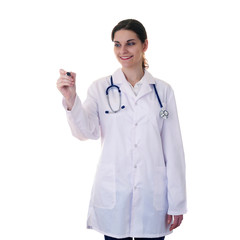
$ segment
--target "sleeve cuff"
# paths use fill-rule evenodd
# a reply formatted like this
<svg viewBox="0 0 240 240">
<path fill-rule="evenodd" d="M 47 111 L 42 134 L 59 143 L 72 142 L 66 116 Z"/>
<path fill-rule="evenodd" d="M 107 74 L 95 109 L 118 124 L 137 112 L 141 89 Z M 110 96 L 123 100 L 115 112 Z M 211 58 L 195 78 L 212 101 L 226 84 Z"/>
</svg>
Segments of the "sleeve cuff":
<svg viewBox="0 0 240 240">
<path fill-rule="evenodd" d="M 172 211 L 170 210 L 166 213 L 169 215 L 174 215 L 174 216 L 178 215 L 182 215 L 187 213 L 187 210 L 179 211 Z"/>
</svg>

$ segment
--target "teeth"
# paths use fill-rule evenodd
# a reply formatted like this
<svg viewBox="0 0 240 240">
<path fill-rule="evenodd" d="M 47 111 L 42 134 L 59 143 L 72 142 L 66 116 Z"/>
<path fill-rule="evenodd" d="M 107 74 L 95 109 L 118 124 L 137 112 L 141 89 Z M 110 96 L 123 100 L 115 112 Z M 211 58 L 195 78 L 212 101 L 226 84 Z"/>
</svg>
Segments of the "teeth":
<svg viewBox="0 0 240 240">
<path fill-rule="evenodd" d="M 131 58 L 131 56 L 129 57 L 120 57 L 123 59 L 127 59 Z"/>
</svg>

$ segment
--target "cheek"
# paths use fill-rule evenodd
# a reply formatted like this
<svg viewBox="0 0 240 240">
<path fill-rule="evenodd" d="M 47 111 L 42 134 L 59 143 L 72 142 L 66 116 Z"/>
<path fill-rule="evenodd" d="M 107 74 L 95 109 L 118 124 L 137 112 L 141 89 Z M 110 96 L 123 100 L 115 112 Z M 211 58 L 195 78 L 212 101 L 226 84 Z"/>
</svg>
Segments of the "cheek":
<svg viewBox="0 0 240 240">
<path fill-rule="evenodd" d="M 136 59 L 137 57 L 140 61 L 143 57 L 143 53 L 139 51 L 135 53 Z"/>
<path fill-rule="evenodd" d="M 117 58 L 118 52 L 118 51 L 115 47 L 114 49 L 114 53 Z"/>
<path fill-rule="evenodd" d="M 142 49 L 136 48 L 135 50 L 134 48 L 134 53 L 135 55 L 140 57 L 143 56 L 143 52 Z"/>
</svg>

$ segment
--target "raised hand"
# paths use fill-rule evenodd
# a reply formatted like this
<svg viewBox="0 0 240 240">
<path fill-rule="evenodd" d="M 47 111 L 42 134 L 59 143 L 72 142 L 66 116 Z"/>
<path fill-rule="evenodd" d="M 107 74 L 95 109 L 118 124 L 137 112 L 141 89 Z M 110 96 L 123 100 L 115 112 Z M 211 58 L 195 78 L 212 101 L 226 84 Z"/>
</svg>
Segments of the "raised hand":
<svg viewBox="0 0 240 240">
<path fill-rule="evenodd" d="M 71 110 L 73 106 L 75 100 L 76 94 L 76 73 L 72 72 L 70 72 L 70 76 L 68 76 L 66 71 L 62 69 L 60 69 L 59 72 L 60 72 L 60 76 L 57 81 L 57 87 L 64 97 L 66 101 L 68 109 Z"/>
</svg>

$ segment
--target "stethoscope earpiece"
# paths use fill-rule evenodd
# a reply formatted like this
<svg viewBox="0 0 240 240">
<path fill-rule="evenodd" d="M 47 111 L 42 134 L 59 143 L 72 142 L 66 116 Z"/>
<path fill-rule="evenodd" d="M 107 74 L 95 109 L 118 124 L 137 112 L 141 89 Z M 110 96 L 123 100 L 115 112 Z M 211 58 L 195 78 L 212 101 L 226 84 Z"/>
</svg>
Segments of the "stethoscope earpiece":
<svg viewBox="0 0 240 240">
<path fill-rule="evenodd" d="M 110 112 L 106 110 L 105 113 L 106 114 L 115 113 L 119 111 L 120 110 L 116 111 Z M 124 104 L 122 107 L 121 105 L 121 109 L 124 109 L 125 108 Z"/>
</svg>

